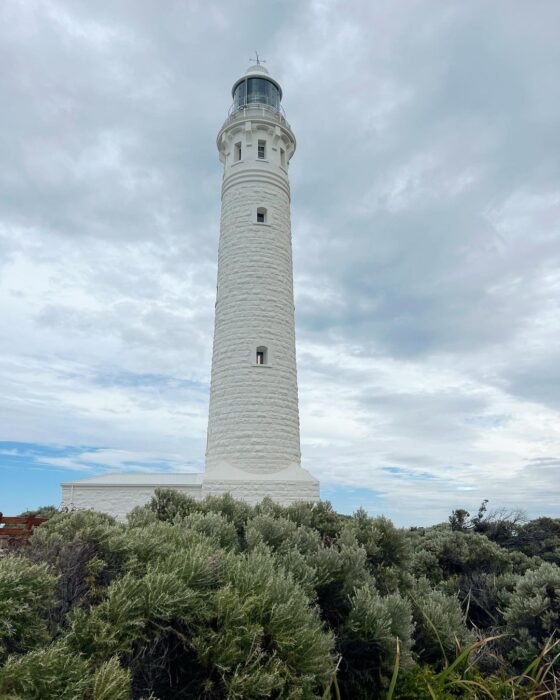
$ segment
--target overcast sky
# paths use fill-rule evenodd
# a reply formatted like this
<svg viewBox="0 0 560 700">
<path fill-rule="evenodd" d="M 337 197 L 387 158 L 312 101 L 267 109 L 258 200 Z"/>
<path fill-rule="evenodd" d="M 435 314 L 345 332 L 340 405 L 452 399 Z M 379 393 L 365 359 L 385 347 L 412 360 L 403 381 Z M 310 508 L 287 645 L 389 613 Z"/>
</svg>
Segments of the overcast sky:
<svg viewBox="0 0 560 700">
<path fill-rule="evenodd" d="M 284 89 L 283 104 L 299 143 L 290 167 L 303 465 L 321 479 L 323 496 L 348 513 L 360 504 L 403 525 L 439 522 L 455 507 L 475 508 L 486 497 L 492 507 L 522 507 L 532 516 L 560 514 L 560 3 L 553 1 L 318 1 L 3 0 L 0 13 L 0 509 L 6 513 L 57 501 L 59 482 L 112 470 L 203 469 L 219 230 L 221 168 L 214 140 L 231 104 L 230 90 L 256 48 Z"/>
</svg>

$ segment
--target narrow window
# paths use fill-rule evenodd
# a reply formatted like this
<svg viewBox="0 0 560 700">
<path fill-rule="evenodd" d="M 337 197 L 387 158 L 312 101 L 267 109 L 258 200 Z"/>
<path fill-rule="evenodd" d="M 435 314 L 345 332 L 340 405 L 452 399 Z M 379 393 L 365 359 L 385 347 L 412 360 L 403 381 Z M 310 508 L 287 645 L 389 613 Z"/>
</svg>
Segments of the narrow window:
<svg viewBox="0 0 560 700">
<path fill-rule="evenodd" d="M 258 143 L 258 159 L 265 159 L 266 157 L 266 141 L 264 140 L 259 140 Z"/>
<path fill-rule="evenodd" d="M 260 207 L 258 208 L 257 209 L 257 223 L 266 223 L 267 216 L 267 212 L 266 208 Z"/>
<path fill-rule="evenodd" d="M 263 365 L 267 364 L 268 358 L 268 352 L 266 347 L 262 346 L 256 348 L 256 365 Z"/>
<path fill-rule="evenodd" d="M 237 142 L 234 147 L 234 160 L 236 161 L 240 161 L 241 159 L 241 142 Z"/>
<path fill-rule="evenodd" d="M 280 159 L 281 165 L 282 167 L 286 167 L 285 149 L 280 149 Z"/>
</svg>

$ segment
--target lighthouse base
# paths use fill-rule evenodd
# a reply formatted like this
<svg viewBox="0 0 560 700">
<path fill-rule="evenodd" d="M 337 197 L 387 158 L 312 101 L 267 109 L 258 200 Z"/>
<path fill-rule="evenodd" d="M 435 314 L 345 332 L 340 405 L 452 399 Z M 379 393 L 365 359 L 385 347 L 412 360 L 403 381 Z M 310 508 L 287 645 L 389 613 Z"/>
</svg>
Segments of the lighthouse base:
<svg viewBox="0 0 560 700">
<path fill-rule="evenodd" d="M 231 466 L 214 467 L 205 474 L 202 486 L 203 497 L 210 495 L 220 495 L 228 493 L 235 498 L 254 505 L 267 497 L 282 505 L 288 505 L 297 501 L 318 501 L 320 497 L 319 481 L 303 468 L 293 465 L 282 470 L 269 473 L 262 473 L 256 474 L 237 469 Z"/>
<path fill-rule="evenodd" d="M 122 521 L 135 506 L 141 506 L 149 502 L 157 489 L 172 489 L 199 500 L 211 495 L 231 494 L 235 498 L 254 505 L 267 497 L 282 505 L 288 505 L 297 501 L 319 501 L 319 480 L 300 467 L 295 465 L 279 471 L 266 474 L 253 474 L 231 467 L 213 468 L 205 473 L 174 473 L 108 474 L 62 484 L 62 498 L 61 507 L 70 510 L 93 510 L 109 514 Z"/>
</svg>

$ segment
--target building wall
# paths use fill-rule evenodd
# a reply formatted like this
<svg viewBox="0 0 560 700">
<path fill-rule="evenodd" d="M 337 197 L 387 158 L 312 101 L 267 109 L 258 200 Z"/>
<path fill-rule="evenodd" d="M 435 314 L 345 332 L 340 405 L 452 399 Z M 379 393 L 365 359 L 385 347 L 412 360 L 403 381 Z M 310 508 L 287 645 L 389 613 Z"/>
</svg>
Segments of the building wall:
<svg viewBox="0 0 560 700">
<path fill-rule="evenodd" d="M 106 513 L 122 520 L 134 507 L 146 504 L 153 496 L 157 485 L 150 486 L 112 485 L 86 486 L 77 484 L 73 486 L 63 486 L 61 507 L 70 509 L 83 510 L 93 510 Z M 195 498 L 201 498 L 201 485 L 168 487 Z M 163 485 L 158 488 L 168 488 Z"/>
<path fill-rule="evenodd" d="M 226 164 L 222 192 L 222 209 L 218 264 L 218 277 L 206 464 L 206 473 L 210 479 L 213 470 L 231 466 L 249 473 L 269 473 L 301 464 L 295 338 L 289 183 L 286 167 L 282 167 L 279 152 L 284 149 L 286 165 L 296 144 L 290 132 L 272 123 L 265 123 L 255 119 L 245 119 L 229 125 L 218 138 L 222 161 Z M 267 347 L 267 365 L 256 365 L 257 347 Z M 267 157 L 264 161 L 257 158 L 258 140 L 265 140 Z M 257 208 L 266 208 L 266 223 L 257 223 Z M 242 142 L 242 161 L 234 161 L 235 145 Z"/>
</svg>

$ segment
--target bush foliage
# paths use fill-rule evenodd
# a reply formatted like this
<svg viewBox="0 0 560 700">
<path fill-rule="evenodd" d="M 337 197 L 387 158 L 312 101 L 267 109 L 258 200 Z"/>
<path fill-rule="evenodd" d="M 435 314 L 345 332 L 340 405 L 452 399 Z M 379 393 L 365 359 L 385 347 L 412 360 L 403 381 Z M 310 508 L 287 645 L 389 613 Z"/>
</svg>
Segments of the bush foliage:
<svg viewBox="0 0 560 700">
<path fill-rule="evenodd" d="M 385 517 L 370 517 L 361 509 L 351 516 L 338 515 L 327 502 L 282 507 L 266 499 L 254 508 L 224 495 L 197 502 L 178 493 L 161 490 L 147 506 L 135 509 L 124 524 L 96 512 L 53 513 L 48 523 L 36 529 L 29 546 L 0 559 L 0 698 L 115 700 L 288 698 L 405 699 L 554 697 L 560 621 L 560 521 L 544 518 L 532 522 L 487 514 L 485 503 L 474 519 L 465 511 L 454 511 L 448 524 L 423 529 L 399 530 Z"/>
</svg>

